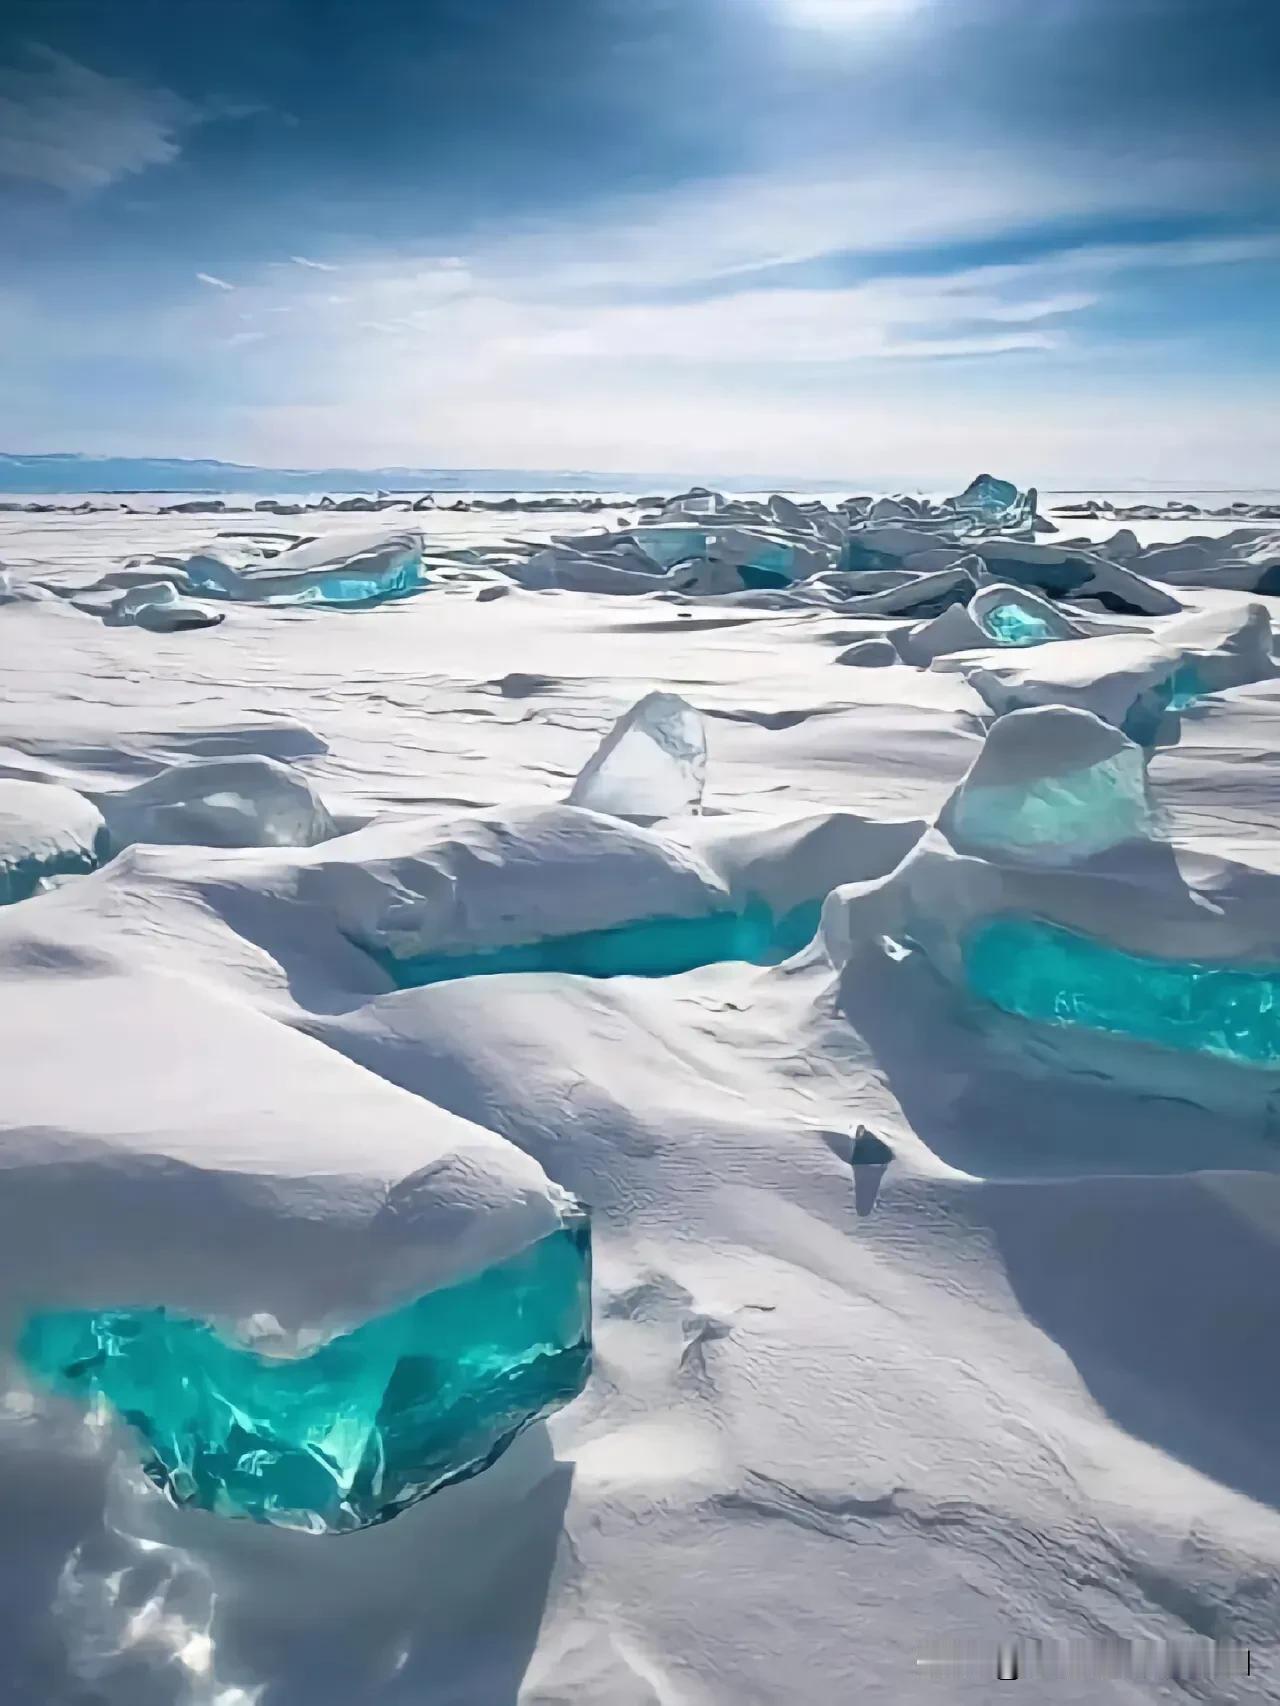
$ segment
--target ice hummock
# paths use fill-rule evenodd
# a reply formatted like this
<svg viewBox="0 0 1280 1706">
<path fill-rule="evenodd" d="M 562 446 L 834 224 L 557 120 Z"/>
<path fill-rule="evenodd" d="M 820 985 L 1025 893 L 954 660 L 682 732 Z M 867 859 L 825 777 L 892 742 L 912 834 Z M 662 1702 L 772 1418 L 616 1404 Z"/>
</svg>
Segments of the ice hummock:
<svg viewBox="0 0 1280 1706">
<path fill-rule="evenodd" d="M 701 714 L 677 694 L 663 692 L 651 692 L 620 717 L 576 779 L 569 796 L 569 804 L 629 820 L 654 821 L 700 810 L 706 775 L 706 735 Z"/>
<path fill-rule="evenodd" d="M 942 812 L 938 823 L 956 849 L 1048 864 L 1070 862 L 1149 835 L 1152 825 L 1145 753 L 1134 741 L 1085 710 L 1053 706 L 1013 711 L 995 722 L 973 767 Z"/>
<path fill-rule="evenodd" d="M 525 1427 L 568 1402 L 582 1389 L 589 1368 L 591 1335 L 590 1240 L 586 1214 L 574 1209 L 560 1229 L 495 1265 L 358 1326 L 305 1355 L 275 1356 L 230 1341 L 212 1325 L 154 1308 L 78 1310 L 36 1314 L 22 1333 L 19 1352 L 36 1376 L 74 1397 L 103 1399 L 142 1437 L 147 1475 L 177 1504 L 312 1533 L 342 1532 L 383 1522 L 425 1496 L 485 1469 Z"/>
<path fill-rule="evenodd" d="M 58 877 L 92 871 L 110 855 L 111 839 L 105 819 L 93 802 L 71 789 L 57 784 L 0 778 L 0 906 L 27 899 Z"/>
<path fill-rule="evenodd" d="M 168 580 L 139 583 L 127 589 L 103 611 L 103 620 L 110 626 L 137 626 L 154 632 L 167 633 L 216 626 L 224 620 L 224 612 L 208 610 L 196 601 L 180 597 L 175 586 Z"/>
<path fill-rule="evenodd" d="M 187 844 L 220 847 L 307 847 L 329 839 L 337 832 L 332 817 L 305 777 L 276 759 L 255 755 L 236 758 L 197 760 L 177 765 L 127 790 L 96 796 L 117 845 L 136 843 Z"/>
<path fill-rule="evenodd" d="M 193 590 L 210 597 L 271 604 L 354 605 L 378 603 L 412 594 L 426 585 L 423 563 L 424 540 L 421 532 L 410 530 L 391 534 L 341 535 L 296 546 L 262 562 L 238 566 L 215 554 L 197 554 L 184 563 L 185 578 Z"/>
<path fill-rule="evenodd" d="M 960 494 L 948 500 L 951 507 L 961 513 L 980 519 L 984 522 L 1008 525 L 1034 517 L 1037 505 L 1037 493 L 1033 487 L 1024 493 L 1012 482 L 982 473 Z"/>
</svg>

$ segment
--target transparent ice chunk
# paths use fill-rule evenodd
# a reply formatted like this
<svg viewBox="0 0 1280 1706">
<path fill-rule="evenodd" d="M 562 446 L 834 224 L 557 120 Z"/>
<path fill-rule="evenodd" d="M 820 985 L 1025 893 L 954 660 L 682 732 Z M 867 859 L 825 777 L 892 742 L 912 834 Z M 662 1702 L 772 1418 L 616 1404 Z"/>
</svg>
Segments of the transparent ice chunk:
<svg viewBox="0 0 1280 1706">
<path fill-rule="evenodd" d="M 1280 1062 L 1280 967 L 1158 958 L 1135 954 L 1037 918 L 1007 915 L 985 922 L 968 937 L 961 948 L 965 975 L 973 992 L 1008 1013 L 1051 1026 L 1079 1026 L 1170 1048 L 1200 1052 L 1243 1064 L 1274 1066 Z"/>
<path fill-rule="evenodd" d="M 311 846 L 335 836 L 337 826 L 305 777 L 288 766 L 264 756 L 203 760 L 177 765 L 125 791 L 97 796 L 115 841 L 121 846 L 137 842 L 225 847 Z"/>
<path fill-rule="evenodd" d="M 91 872 L 111 855 L 111 839 L 104 817 L 94 803 L 69 788 L 54 784 L 0 778 L 0 906 L 29 898 L 56 877 Z"/>
<path fill-rule="evenodd" d="M 677 694 L 657 692 L 647 695 L 620 718 L 583 769 L 570 792 L 567 803 L 621 818 L 651 821 L 699 811 L 701 805 L 706 773 L 706 741 L 702 715 Z"/>
<path fill-rule="evenodd" d="M 1150 836 L 1153 823 L 1144 751 L 1124 735 L 1088 712 L 1062 706 L 1014 711 L 994 723 L 977 762 L 944 809 L 939 825 L 958 850 L 1043 864 L 1058 864 L 1091 856 L 1123 843 Z"/>
<path fill-rule="evenodd" d="M 19 1349 L 32 1373 L 59 1391 L 87 1399 L 101 1397 L 142 1436 L 147 1473 L 175 1504 L 315 1533 L 343 1532 L 382 1522 L 440 1488 L 483 1471 L 528 1424 L 570 1402 L 584 1386 L 590 1363 L 590 1238 L 586 1214 L 573 1210 L 562 1228 L 504 1262 L 371 1321 L 301 1357 L 273 1357 L 228 1341 L 212 1325 L 155 1309 L 69 1310 L 36 1315 L 26 1326 Z"/>
</svg>

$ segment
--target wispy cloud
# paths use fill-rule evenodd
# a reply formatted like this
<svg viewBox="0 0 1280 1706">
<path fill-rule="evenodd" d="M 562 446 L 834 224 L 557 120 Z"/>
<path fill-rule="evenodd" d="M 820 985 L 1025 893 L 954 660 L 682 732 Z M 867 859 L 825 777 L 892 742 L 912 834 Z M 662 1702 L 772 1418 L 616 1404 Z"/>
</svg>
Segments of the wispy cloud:
<svg viewBox="0 0 1280 1706">
<path fill-rule="evenodd" d="M 339 270 L 336 266 L 325 262 L 319 261 L 300 255 L 294 255 L 289 258 L 297 266 L 324 272 L 334 272 Z"/>
<path fill-rule="evenodd" d="M 104 75 L 44 45 L 31 45 L 22 64 L 0 69 L 0 176 L 23 179 L 68 192 L 96 191 L 127 175 L 172 162 L 180 152 L 184 133 L 203 119 L 200 109 L 171 91 Z"/>
<path fill-rule="evenodd" d="M 209 286 L 225 291 L 232 291 L 236 289 L 235 285 L 216 275 L 204 272 L 196 272 L 197 280 Z"/>
</svg>

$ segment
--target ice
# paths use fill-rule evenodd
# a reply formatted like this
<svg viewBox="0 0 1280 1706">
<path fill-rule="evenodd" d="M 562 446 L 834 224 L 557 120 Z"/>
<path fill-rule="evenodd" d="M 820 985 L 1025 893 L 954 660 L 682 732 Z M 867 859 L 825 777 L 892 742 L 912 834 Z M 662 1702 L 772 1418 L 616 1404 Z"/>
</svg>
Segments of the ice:
<svg viewBox="0 0 1280 1706">
<path fill-rule="evenodd" d="M 104 621 L 110 626 L 135 625 L 152 631 L 165 633 L 215 626 L 224 620 L 223 612 L 207 610 L 195 601 L 181 598 L 171 582 L 156 581 L 132 586 L 104 611 Z"/>
<path fill-rule="evenodd" d="M 982 633 L 999 645 L 1016 647 L 1035 646 L 1054 640 L 1080 637 L 1082 630 L 1070 621 L 1048 601 L 1025 589 L 1006 584 L 996 583 L 981 586 L 970 602 L 969 614 Z"/>
<path fill-rule="evenodd" d="M 335 823 L 305 777 L 278 760 L 250 755 L 242 758 L 198 760 L 175 766 L 130 789 L 96 796 L 117 845 L 140 842 L 231 847 L 311 846 L 335 835 Z"/>
<path fill-rule="evenodd" d="M 869 668 L 877 668 L 895 665 L 901 660 L 891 641 L 884 637 L 874 636 L 856 642 L 837 655 L 835 661 L 840 664 Z"/>
<path fill-rule="evenodd" d="M 0 906 L 27 899 L 58 877 L 92 871 L 111 853 L 111 839 L 104 817 L 91 801 L 69 788 L 55 784 L 0 778 Z"/>
<path fill-rule="evenodd" d="M 1202 962 L 1141 956 L 1039 919 L 1012 916 L 994 919 L 974 932 L 964 947 L 964 967 L 973 992 L 1011 1014 L 1052 1026 L 1079 1026 L 1173 1049 L 1195 1051 L 1254 1066 L 1280 1065 L 1280 966 Z"/>
<path fill-rule="evenodd" d="M 792 955 L 813 937 L 819 921 L 820 903 L 814 900 L 777 915 L 758 897 L 750 897 L 742 910 L 720 910 L 693 917 L 652 917 L 607 929 L 544 937 L 540 940 L 445 954 L 390 958 L 383 961 L 402 987 L 421 987 L 461 978 L 522 973 L 553 973 L 601 979 L 623 976 L 653 978 L 672 976 L 703 966 L 734 961 L 773 965 Z"/>
<path fill-rule="evenodd" d="M 417 532 L 342 537 L 339 544 L 320 541 L 287 550 L 261 564 L 237 566 L 216 555 L 200 553 L 184 562 L 184 574 L 192 589 L 207 596 L 267 604 L 356 605 L 379 603 L 418 592 L 427 584 L 423 564 L 423 537 Z"/>
<path fill-rule="evenodd" d="M 701 714 L 676 694 L 655 691 L 636 703 L 617 722 L 580 773 L 570 793 L 569 804 L 627 819 L 651 821 L 700 811 L 706 775 L 706 737 Z"/>
<path fill-rule="evenodd" d="M 356 514 L 344 492 L 284 522 L 224 499 L 0 517 L 0 554 L 43 599 L 1 608 L 0 775 L 46 779 L 118 803 L 163 769 L 271 754 L 330 806 L 339 833 L 315 845 L 207 848 L 197 817 L 149 828 L 99 869 L 0 912 L 0 1698 L 22 1704 L 347 1706 L 777 1701 L 814 1706 L 862 1692 L 916 1706 L 919 1623 L 995 1642 L 1007 1611 L 1051 1638 L 1094 1626 L 1167 1638 L 1225 1615 L 1231 1637 L 1266 1639 L 1269 1606 L 1224 1584 L 1275 1581 L 1280 1554 L 1272 1304 L 1280 1278 L 1280 1061 L 1267 1057 L 1265 979 L 1280 963 L 1280 702 L 1263 591 L 1276 542 L 1227 540 L 1233 523 L 1084 520 L 1050 539 L 916 496 L 652 498 L 553 507 L 536 494 L 482 501 L 443 492 L 431 514 Z M 339 1544 L 173 1505 L 139 1467 L 230 1511 L 276 1498 L 272 1516 L 328 1528 L 382 1514 L 359 1468 L 392 1408 L 390 1326 L 533 1253 L 564 1228 L 568 1197 L 592 1205 L 594 1376 L 486 1470 Z M 424 527 L 432 591 L 364 615 L 207 599 L 227 620 L 204 635 L 151 636 L 83 614 L 151 581 L 186 589 L 183 561 L 213 555 L 251 586 L 349 560 L 366 529 Z M 578 771 L 619 714 L 655 687 L 706 717 L 705 805 L 648 827 L 563 802 Z M 1017 1008 L 1008 952 L 988 995 L 969 980 L 965 951 L 1002 924 L 1043 927 L 1095 948 Z M 202 1432 L 146 1439 L 164 1407 L 87 1389 L 101 1369 L 130 1382 L 141 1354 L 181 1359 Z M 483 1455 L 395 1430 L 387 1501 Z M 626 534 L 660 521 L 704 534 L 709 552 L 662 566 Z M 975 617 L 1004 603 L 1040 616 L 1051 642 L 1006 646 Z M 252 1437 L 231 1449 L 207 1403 L 213 1367 Z M 16 1354 L 24 1325 L 49 1321 L 49 1385 Z M 333 1423 L 327 1359 L 351 1366 L 350 1426 Z M 1137 704 L 1158 723 L 1148 766 L 1121 729 Z M 58 1374 L 123 1325 L 122 1357 Z M 831 667 L 854 646 L 892 667 Z"/>
<path fill-rule="evenodd" d="M 1051 864 L 1087 857 L 1150 833 L 1152 821 L 1144 751 L 1135 743 L 1088 712 L 1057 706 L 1014 711 L 994 723 L 975 766 L 944 810 L 939 823 L 957 849 Z"/>
<path fill-rule="evenodd" d="M 949 500 L 951 506 L 963 514 L 969 514 L 991 522 L 1007 522 L 1035 512 L 1036 494 L 1032 491 L 1024 494 L 1011 482 L 982 473 L 961 494 Z"/>
<path fill-rule="evenodd" d="M 104 1400 L 142 1437 L 146 1471 L 175 1504 L 313 1533 L 336 1533 L 380 1523 L 442 1487 L 473 1476 L 491 1464 L 530 1423 L 570 1402 L 585 1383 L 590 1361 L 590 1240 L 586 1214 L 574 1212 L 563 1228 L 497 1265 L 366 1323 L 306 1354 L 276 1357 L 230 1341 L 215 1326 L 153 1308 L 78 1310 L 41 1314 L 27 1324 L 19 1350 L 33 1373 L 67 1394 Z"/>
</svg>

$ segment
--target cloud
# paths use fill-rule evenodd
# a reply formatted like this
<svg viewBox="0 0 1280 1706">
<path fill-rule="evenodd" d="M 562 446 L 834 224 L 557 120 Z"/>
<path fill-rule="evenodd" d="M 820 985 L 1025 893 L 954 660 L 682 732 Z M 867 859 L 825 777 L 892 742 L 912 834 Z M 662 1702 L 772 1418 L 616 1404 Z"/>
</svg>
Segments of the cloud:
<svg viewBox="0 0 1280 1706">
<path fill-rule="evenodd" d="M 925 0 L 776 0 L 778 20 L 784 25 L 827 32 L 842 32 L 883 26 L 920 9 Z"/>
<path fill-rule="evenodd" d="M 204 272 L 197 272 L 195 276 L 200 282 L 224 291 L 232 291 L 236 289 L 235 285 L 217 276 Z"/>
<path fill-rule="evenodd" d="M 324 272 L 334 272 L 339 270 L 336 266 L 299 255 L 294 255 L 289 258 L 295 264 L 302 267 Z"/>
<path fill-rule="evenodd" d="M 31 45 L 25 64 L 0 69 L 0 176 L 22 179 L 67 192 L 96 191 L 127 175 L 171 163 L 180 153 L 183 134 L 206 117 L 199 109 L 171 91 L 104 75 L 46 46 Z"/>
</svg>

